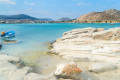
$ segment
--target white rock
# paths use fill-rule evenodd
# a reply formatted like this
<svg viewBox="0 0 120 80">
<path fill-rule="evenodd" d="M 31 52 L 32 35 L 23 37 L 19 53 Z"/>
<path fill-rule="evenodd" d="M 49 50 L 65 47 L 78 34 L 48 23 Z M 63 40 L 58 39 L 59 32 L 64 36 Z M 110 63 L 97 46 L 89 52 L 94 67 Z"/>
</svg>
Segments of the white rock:
<svg viewBox="0 0 120 80">
<path fill-rule="evenodd" d="M 47 75 L 49 76 L 44 76 L 34 73 L 31 73 L 27 74 L 24 78 L 24 80 L 50 80 L 53 76 L 53 74 Z"/>
<path fill-rule="evenodd" d="M 0 55 L 0 61 L 6 61 L 15 62 L 19 62 L 20 60 L 20 58 L 18 57 L 8 55 L 4 54 L 2 55 Z"/>
<path fill-rule="evenodd" d="M 90 68 L 89 66 L 89 71 L 95 72 L 96 73 L 100 73 L 110 71 L 118 69 L 116 68 L 118 67 L 114 64 L 110 63 L 99 62 L 91 64 Z"/>
<path fill-rule="evenodd" d="M 0 60 L 0 73 L 4 73 L 8 71 L 13 71 L 17 69 L 18 68 L 14 65 L 6 61 L 2 61 L 2 63 Z"/>
<path fill-rule="evenodd" d="M 56 67 L 55 75 L 61 75 L 62 73 L 62 71 L 66 64 L 64 63 L 62 64 L 57 64 L 57 69 Z"/>
<path fill-rule="evenodd" d="M 7 77 L 8 78 L 9 78 L 13 75 L 14 71 L 18 68 L 16 66 L 6 61 L 0 61 L 0 73 Z"/>
<path fill-rule="evenodd" d="M 27 67 L 23 67 L 22 69 L 18 69 L 14 71 L 14 72 L 9 79 L 12 80 L 24 80 L 24 78 L 31 70 L 31 68 Z"/>
<path fill-rule="evenodd" d="M 82 29 L 77 29 L 69 31 L 64 33 L 62 38 L 60 38 L 54 43 L 53 44 L 53 49 L 51 51 L 55 53 L 57 53 L 57 55 L 62 56 L 64 59 L 76 61 L 86 60 L 99 61 L 115 62 L 115 63 L 120 60 L 120 55 L 115 56 L 117 55 L 114 54 L 120 52 L 120 43 L 119 39 L 120 33 L 120 28 L 114 28 L 107 30 L 101 29 L 99 32 L 99 29 L 95 28 L 84 28 Z M 117 35 L 117 39 L 116 37 Z M 113 39 L 114 37 L 114 41 Z M 114 60 L 116 61 L 113 61 Z"/>
</svg>

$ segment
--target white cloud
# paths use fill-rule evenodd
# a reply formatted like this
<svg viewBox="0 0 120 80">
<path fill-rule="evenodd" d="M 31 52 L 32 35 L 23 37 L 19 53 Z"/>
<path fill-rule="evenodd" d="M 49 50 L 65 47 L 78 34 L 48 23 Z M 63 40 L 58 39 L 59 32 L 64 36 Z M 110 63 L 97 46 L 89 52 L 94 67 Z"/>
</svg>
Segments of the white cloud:
<svg viewBox="0 0 120 80">
<path fill-rule="evenodd" d="M 16 2 L 12 0 L 0 0 L 0 4 L 16 4 Z"/>
<path fill-rule="evenodd" d="M 33 2 L 28 3 L 30 2 L 24 2 L 25 5 L 29 5 L 32 6 L 36 4 Z"/>
<path fill-rule="evenodd" d="M 91 6 L 93 4 L 87 3 L 78 3 L 78 6 Z"/>
</svg>

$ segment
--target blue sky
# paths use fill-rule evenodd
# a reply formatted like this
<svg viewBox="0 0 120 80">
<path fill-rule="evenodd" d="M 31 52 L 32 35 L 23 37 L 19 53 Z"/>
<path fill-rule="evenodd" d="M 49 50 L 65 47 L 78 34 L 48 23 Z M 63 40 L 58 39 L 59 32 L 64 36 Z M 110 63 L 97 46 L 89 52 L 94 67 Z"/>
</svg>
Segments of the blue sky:
<svg viewBox="0 0 120 80">
<path fill-rule="evenodd" d="M 120 6 L 120 0 L 0 0 L 0 15 L 22 14 L 28 14 L 28 15 L 40 18 L 48 18 L 57 19 L 61 17 L 65 17 L 76 18 L 86 13 L 94 11 L 103 11 L 109 9 L 116 9 L 120 10 L 119 4 Z"/>
</svg>

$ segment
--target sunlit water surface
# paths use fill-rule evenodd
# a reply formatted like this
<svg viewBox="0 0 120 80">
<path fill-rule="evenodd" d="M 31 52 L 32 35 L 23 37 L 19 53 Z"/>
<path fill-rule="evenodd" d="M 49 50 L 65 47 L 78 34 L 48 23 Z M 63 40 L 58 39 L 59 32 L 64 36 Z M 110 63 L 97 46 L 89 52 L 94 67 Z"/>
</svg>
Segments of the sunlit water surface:
<svg viewBox="0 0 120 80">
<path fill-rule="evenodd" d="M 108 28 L 120 27 L 120 23 L 119 25 L 118 23 L 114 25 L 107 24 L 103 23 L 105 24 L 93 23 L 90 24 L 84 23 L 85 24 L 81 23 L 77 24 L 79 23 L 58 23 L 53 24 L 0 24 L 0 32 L 3 31 L 11 31 L 11 30 L 16 32 L 16 35 L 15 40 L 21 41 L 20 42 L 19 44 L 15 44 L 3 45 L 3 47 L 1 51 L 0 52 L 1 53 L 5 53 L 13 55 L 20 54 L 24 52 L 37 51 L 42 50 L 46 50 L 43 43 L 45 42 L 49 42 L 53 41 L 62 36 L 63 33 L 70 30 L 80 28 L 90 27 L 101 28 L 110 29 Z"/>
<path fill-rule="evenodd" d="M 39 73 L 42 70 L 43 73 L 48 74 L 49 72 L 45 70 L 49 70 L 51 71 L 55 70 L 56 64 L 62 62 L 68 62 L 66 61 L 61 59 L 61 58 L 49 55 L 47 54 L 46 56 L 46 52 L 49 51 L 47 48 L 46 42 L 52 42 L 56 40 L 58 38 L 62 37 L 62 34 L 67 31 L 69 31 L 73 29 L 84 28 L 88 27 L 101 28 L 110 29 L 108 28 L 120 27 L 120 24 L 118 23 L 114 24 L 116 25 L 112 25 L 105 23 L 56 23 L 52 24 L 46 23 L 48 24 L 0 24 L 0 32 L 3 31 L 15 31 L 16 33 L 14 40 L 20 41 L 18 42 L 20 43 L 13 44 L 9 44 L 3 45 L 2 49 L 0 50 L 0 54 L 8 54 L 22 57 L 25 62 L 30 66 L 34 67 L 38 66 L 39 68 Z M 52 66 L 49 64 L 47 63 L 53 63 Z M 54 70 L 53 68 L 54 66 Z"/>
</svg>

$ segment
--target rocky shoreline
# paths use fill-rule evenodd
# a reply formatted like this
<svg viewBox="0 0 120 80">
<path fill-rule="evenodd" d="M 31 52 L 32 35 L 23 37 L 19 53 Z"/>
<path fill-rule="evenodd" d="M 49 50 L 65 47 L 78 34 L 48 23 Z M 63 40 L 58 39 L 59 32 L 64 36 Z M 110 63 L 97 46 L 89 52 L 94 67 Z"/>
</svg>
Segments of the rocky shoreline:
<svg viewBox="0 0 120 80">
<path fill-rule="evenodd" d="M 63 57 L 64 59 L 76 61 L 87 60 L 94 61 L 98 61 L 113 62 L 114 59 L 114 63 L 117 62 L 115 63 L 119 62 L 120 56 L 120 55 L 118 55 L 120 51 L 120 28 L 114 28 L 107 30 L 102 29 L 104 28 L 97 28 L 99 29 L 93 28 L 85 28 L 83 29 L 77 29 L 70 31 L 64 33 L 62 38 L 57 39 L 53 45 L 53 49 L 51 51 L 54 53 L 58 54 L 58 55 Z"/>
<path fill-rule="evenodd" d="M 76 29 L 72 30 L 64 33 L 62 37 L 58 39 L 53 43 L 53 47 L 51 51 L 56 54 L 67 60 L 77 61 L 78 63 L 81 62 L 92 62 L 89 66 L 86 71 L 89 71 L 90 73 L 95 75 L 98 79 L 103 80 L 119 80 L 120 76 L 119 72 L 120 62 L 120 28 L 112 28 L 108 30 L 104 30 L 103 28 L 96 28 L 88 27 L 90 28 Z"/>
<path fill-rule="evenodd" d="M 37 73 L 30 67 L 26 66 L 24 62 L 19 58 L 21 57 L 17 57 L 4 54 L 0 54 L 0 76 L 2 75 L 6 78 L 8 78 L 4 80 L 119 80 L 120 78 L 120 54 L 119 56 L 120 48 L 120 28 L 114 28 L 107 30 L 102 29 L 104 28 L 93 28 L 89 27 L 91 28 L 77 29 L 76 29 L 64 33 L 62 38 L 57 39 L 55 42 L 48 46 L 51 48 L 51 52 L 62 57 L 62 58 L 68 60 L 66 61 L 61 61 L 60 59 L 60 64 L 57 60 L 57 65 L 53 62 L 52 66 L 56 66 L 56 69 L 50 73 L 49 71 L 48 75 L 45 75 Z M 49 64 L 51 64 L 52 61 L 50 61 Z M 47 63 L 48 65 L 47 61 L 43 63 Z M 46 69 L 47 70 L 50 68 Z"/>
<path fill-rule="evenodd" d="M 42 75 L 39 74 L 34 72 L 31 67 L 26 66 L 22 60 L 18 57 L 8 55 L 4 54 L 0 54 L 0 76 L 4 76 L 6 78 L 4 79 L 0 78 L 0 80 L 83 80 L 86 78 L 82 76 L 84 74 L 80 73 L 83 71 L 76 65 L 77 64 L 73 62 L 69 63 L 64 63 L 58 64 L 55 71 L 50 74 L 46 76 Z M 93 79 L 91 79 L 89 80 L 93 80 Z M 95 78 L 94 80 L 97 80 Z"/>
</svg>

